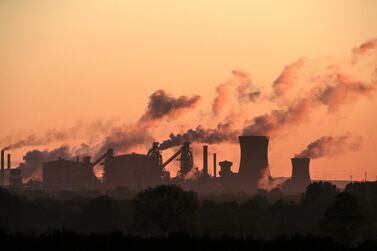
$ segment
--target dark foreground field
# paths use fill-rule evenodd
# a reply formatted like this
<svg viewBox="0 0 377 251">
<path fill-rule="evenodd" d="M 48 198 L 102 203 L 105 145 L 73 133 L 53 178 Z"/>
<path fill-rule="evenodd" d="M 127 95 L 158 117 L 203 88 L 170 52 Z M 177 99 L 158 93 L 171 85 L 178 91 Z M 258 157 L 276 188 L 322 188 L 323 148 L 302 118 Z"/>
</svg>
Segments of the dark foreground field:
<svg viewBox="0 0 377 251">
<path fill-rule="evenodd" d="M 265 240 L 237 237 L 220 237 L 216 238 L 202 237 L 195 237 L 182 233 L 178 233 L 163 237 L 140 237 L 125 235 L 119 232 L 104 234 L 81 234 L 62 230 L 64 231 L 52 231 L 48 233 L 38 235 L 16 234 L 0 234 L 0 246 L 1 250 L 99 250 L 282 250 L 288 250 L 292 251 L 297 250 L 330 250 L 334 251 L 339 250 L 377 250 L 377 242 L 373 242 L 365 241 L 357 244 L 352 247 L 348 247 L 327 237 L 317 237 L 296 235 L 294 236 L 281 236 L 271 240 Z"/>
<path fill-rule="evenodd" d="M 294 198 L 283 194 L 279 190 L 263 191 L 251 196 L 215 196 L 204 198 L 192 191 L 187 191 L 177 186 L 162 185 L 133 194 L 122 188 L 115 193 L 96 196 L 84 196 L 80 192 L 68 197 L 64 194 L 50 194 L 39 191 L 15 191 L 0 189 L 0 250 L 39 250 L 43 249 L 56 250 L 111 250 L 115 249 L 128 250 L 162 249 L 167 250 L 322 250 L 377 250 L 377 182 L 355 183 L 350 184 L 341 192 L 333 185 L 326 182 L 317 182 L 309 185 L 304 193 Z"/>
</svg>

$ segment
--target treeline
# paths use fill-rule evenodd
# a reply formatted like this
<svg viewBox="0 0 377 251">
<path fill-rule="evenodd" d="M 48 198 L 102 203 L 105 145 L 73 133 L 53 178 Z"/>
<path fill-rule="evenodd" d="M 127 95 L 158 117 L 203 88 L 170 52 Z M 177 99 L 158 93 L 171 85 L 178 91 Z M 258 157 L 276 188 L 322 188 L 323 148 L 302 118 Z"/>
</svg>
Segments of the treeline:
<svg viewBox="0 0 377 251">
<path fill-rule="evenodd" d="M 135 195 L 129 193 L 122 198 L 121 189 L 113 196 L 79 196 L 63 199 L 52 196 L 37 196 L 35 191 L 33 195 L 15 194 L 0 188 L 0 230 L 4 233 L 17 233 L 37 235 L 56 229 L 62 229 L 80 234 L 99 234 L 115 232 L 121 233 L 123 238 L 132 238 L 128 235 L 143 237 L 160 236 L 167 236 L 173 233 L 187 233 L 198 241 L 204 241 L 204 237 L 218 238 L 222 236 L 239 239 L 262 240 L 266 241 L 282 236 L 304 235 L 319 238 L 332 237 L 334 240 L 349 246 L 368 240 L 377 240 L 377 182 L 355 183 L 349 184 L 342 193 L 333 184 L 326 182 L 317 182 L 309 185 L 305 193 L 296 200 L 286 196 L 277 190 L 269 192 L 260 192 L 252 198 L 232 199 L 228 196 L 225 200 L 218 197 L 199 199 L 197 194 L 191 191 L 184 191 L 180 187 L 172 185 L 164 185 L 145 190 Z M 3 235 L 3 238 L 14 238 L 13 235 Z"/>
<path fill-rule="evenodd" d="M 167 236 L 144 237 L 131 235 L 126 235 L 121 232 L 117 232 L 97 234 L 87 234 L 65 231 L 52 231 L 38 235 L 6 233 L 0 233 L 0 249 L 5 250 L 97 250 L 180 250 L 184 251 L 203 250 L 262 250 L 317 251 L 323 251 L 327 250 L 336 251 L 354 251 L 358 250 L 363 251 L 377 250 L 377 242 L 369 241 L 361 242 L 353 246 L 348 246 L 338 242 L 328 237 L 317 237 L 305 235 L 282 236 L 269 240 L 265 240 L 252 238 L 232 237 L 215 237 L 203 236 L 199 237 L 183 233 L 174 233 Z"/>
</svg>

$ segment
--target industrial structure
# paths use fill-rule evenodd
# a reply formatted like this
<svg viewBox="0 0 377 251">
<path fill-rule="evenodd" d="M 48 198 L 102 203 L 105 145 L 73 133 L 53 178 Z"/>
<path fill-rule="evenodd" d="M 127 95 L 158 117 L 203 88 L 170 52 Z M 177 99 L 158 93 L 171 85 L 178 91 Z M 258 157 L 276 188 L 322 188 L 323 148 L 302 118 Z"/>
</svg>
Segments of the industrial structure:
<svg viewBox="0 0 377 251">
<path fill-rule="evenodd" d="M 0 185 L 3 186 L 7 185 L 8 186 L 14 187 L 18 187 L 22 185 L 21 174 L 21 170 L 19 169 L 12 169 L 11 166 L 11 155 L 9 152 L 7 155 L 7 169 L 5 169 L 5 152 L 7 148 L 3 148 L 1 151 L 0 168 Z"/>
<path fill-rule="evenodd" d="M 160 147 L 158 142 L 154 142 L 146 154 L 133 153 L 120 155 L 115 155 L 113 149 L 109 149 L 94 161 L 88 156 L 74 160 L 60 159 L 43 163 L 42 172 L 42 183 L 44 189 L 52 191 L 90 189 L 113 189 L 117 187 L 127 187 L 133 190 L 139 190 L 160 184 L 177 184 L 189 189 L 205 193 L 242 192 L 255 193 L 259 188 L 259 181 L 263 178 L 272 181 L 269 168 L 268 155 L 269 140 L 267 136 L 239 136 L 240 150 L 240 157 L 239 172 L 232 172 L 232 162 L 227 160 L 217 162 L 217 155 L 213 152 L 213 174 L 209 174 L 208 153 L 208 145 L 203 145 L 203 160 L 201 173 L 194 166 L 194 160 L 190 142 L 186 140 L 165 162 L 163 160 Z M 283 190 L 289 192 L 302 192 L 310 182 L 309 166 L 310 158 L 292 158 L 292 177 L 281 186 Z M 21 169 L 10 169 L 10 154 L 8 154 L 8 170 L 4 166 L 4 149 L 1 153 L 1 184 L 4 185 L 4 175 L 9 169 L 9 186 L 21 186 Z M 179 169 L 176 177 L 172 178 L 166 168 L 174 160 L 179 160 Z M 103 165 L 103 174 L 101 179 L 96 178 L 94 171 L 96 165 Z M 221 168 L 217 171 L 217 163 Z"/>
<path fill-rule="evenodd" d="M 285 182 L 282 186 L 282 190 L 286 193 L 291 193 L 291 194 L 304 192 L 307 186 L 309 185 L 311 181 L 310 174 L 309 170 L 310 158 L 293 158 L 291 159 L 292 165 L 292 174 L 290 179 Z"/>
</svg>

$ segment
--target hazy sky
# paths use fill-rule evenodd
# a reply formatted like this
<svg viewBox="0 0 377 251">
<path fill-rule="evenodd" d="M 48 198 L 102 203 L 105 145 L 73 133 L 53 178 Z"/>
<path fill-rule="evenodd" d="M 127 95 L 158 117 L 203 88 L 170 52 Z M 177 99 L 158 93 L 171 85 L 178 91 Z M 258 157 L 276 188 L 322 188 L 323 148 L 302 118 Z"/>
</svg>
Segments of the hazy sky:
<svg viewBox="0 0 377 251">
<path fill-rule="evenodd" d="M 131 124 L 140 118 L 146 108 L 149 95 L 161 88 L 176 97 L 196 94 L 202 96 L 199 105 L 175 121 L 162 121 L 157 124 L 153 132 L 155 139 L 162 141 L 171 132 L 178 133 L 198 124 L 211 125 L 209 115 L 217 86 L 230 79 L 232 70 L 237 69 L 249 73 L 253 84 L 266 93 L 271 92 L 272 84 L 286 66 L 302 57 L 310 59 L 310 71 L 315 65 L 332 64 L 352 65 L 350 61 L 352 49 L 369 40 L 377 37 L 377 1 L 371 0 L 261 1 L 240 0 L 228 1 L 185 1 L 161 0 L 157 1 L 73 0 L 50 1 L 24 0 L 1 0 L 0 5 L 0 108 L 1 115 L 0 134 L 0 145 L 8 145 L 31 133 L 42 134 L 51 129 L 68 128 L 82 121 L 115 121 L 119 124 Z M 370 179 L 377 178 L 377 159 L 376 155 L 377 135 L 377 97 L 369 95 L 343 105 L 334 113 L 328 113 L 321 109 L 316 110 L 310 118 L 271 140 L 269 153 L 272 176 L 287 176 L 291 174 L 290 158 L 312 141 L 323 135 L 339 135 L 348 132 L 363 137 L 362 148 L 357 151 L 348 151 L 335 157 L 328 157 L 312 160 L 311 170 L 312 178 L 321 179 L 349 179 L 350 174 L 355 179 L 362 179 L 367 171 Z M 210 152 L 217 151 L 219 160 L 230 159 L 238 169 L 239 145 L 225 145 L 210 146 Z M 252 103 L 247 111 L 250 118 L 268 112 L 269 103 Z M 370 71 L 361 66 L 354 68 L 350 67 L 350 74 L 368 80 Z M 15 160 L 20 161 L 23 154 L 31 148 L 22 148 L 14 152 Z M 365 64 L 377 66 L 376 61 L 368 59 Z M 41 150 L 53 146 L 49 144 L 36 147 Z M 308 83 L 298 81 L 297 85 L 305 87 Z M 70 140 L 66 142 L 57 142 L 55 146 L 65 143 L 73 144 Z M 199 158 L 196 164 L 202 166 Z"/>
</svg>

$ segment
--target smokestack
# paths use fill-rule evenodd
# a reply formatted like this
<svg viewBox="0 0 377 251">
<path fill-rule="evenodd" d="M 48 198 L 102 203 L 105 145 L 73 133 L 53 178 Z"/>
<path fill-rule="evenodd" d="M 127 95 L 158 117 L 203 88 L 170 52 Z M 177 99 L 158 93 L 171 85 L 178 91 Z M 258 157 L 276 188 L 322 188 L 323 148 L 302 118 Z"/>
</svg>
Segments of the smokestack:
<svg viewBox="0 0 377 251">
<path fill-rule="evenodd" d="M 11 155 L 9 152 L 7 155 L 7 169 L 10 170 L 11 168 Z"/>
<path fill-rule="evenodd" d="M 0 176 L 1 174 L 0 179 L 0 183 L 1 183 L 0 185 L 3 186 L 4 184 L 4 170 L 5 172 L 4 167 L 4 150 L 1 150 L 1 168 L 0 173 L 1 171 Z"/>
<path fill-rule="evenodd" d="M 213 165 L 214 175 L 215 179 L 217 175 L 217 169 L 216 171 L 217 167 L 216 154 L 215 152 L 213 155 Z"/>
<path fill-rule="evenodd" d="M 310 158 L 293 158 L 291 159 L 292 165 L 292 175 L 291 179 L 293 184 L 298 188 L 305 189 L 306 187 L 310 182 L 310 174 L 309 170 Z"/>
<path fill-rule="evenodd" d="M 257 184 L 261 177 L 265 174 L 267 169 L 269 177 L 271 177 L 269 173 L 268 154 L 268 146 L 269 140 L 267 136 L 239 136 L 240 147 L 241 149 L 241 154 L 239 171 L 239 175 L 247 185 L 254 189 L 257 187 Z"/>
<path fill-rule="evenodd" d="M 208 174 L 208 147 L 207 145 L 203 145 L 203 173 L 206 177 Z"/>
</svg>

